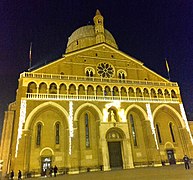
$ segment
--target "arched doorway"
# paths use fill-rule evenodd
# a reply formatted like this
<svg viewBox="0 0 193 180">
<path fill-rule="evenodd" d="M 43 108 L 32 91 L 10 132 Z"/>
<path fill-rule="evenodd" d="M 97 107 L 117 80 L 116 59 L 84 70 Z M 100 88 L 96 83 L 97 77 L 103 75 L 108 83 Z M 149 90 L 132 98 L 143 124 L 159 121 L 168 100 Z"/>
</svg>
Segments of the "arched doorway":
<svg viewBox="0 0 193 180">
<path fill-rule="evenodd" d="M 113 129 L 109 131 L 106 136 L 108 146 L 109 158 L 109 164 L 111 169 L 121 169 L 123 168 L 123 164 L 122 149 L 122 143 L 123 137 L 117 129 Z"/>
<path fill-rule="evenodd" d="M 43 176 L 48 175 L 49 172 L 52 165 L 52 160 L 51 156 L 47 157 L 41 157 L 41 175 Z"/>
<path fill-rule="evenodd" d="M 40 152 L 41 164 L 41 175 L 43 176 L 47 175 L 48 176 L 51 166 L 52 168 L 52 164 L 53 150 L 50 148 L 45 148 Z"/>
<path fill-rule="evenodd" d="M 176 164 L 176 160 L 174 154 L 174 150 L 172 149 L 168 149 L 167 152 L 168 161 L 170 165 L 175 164 Z"/>
</svg>

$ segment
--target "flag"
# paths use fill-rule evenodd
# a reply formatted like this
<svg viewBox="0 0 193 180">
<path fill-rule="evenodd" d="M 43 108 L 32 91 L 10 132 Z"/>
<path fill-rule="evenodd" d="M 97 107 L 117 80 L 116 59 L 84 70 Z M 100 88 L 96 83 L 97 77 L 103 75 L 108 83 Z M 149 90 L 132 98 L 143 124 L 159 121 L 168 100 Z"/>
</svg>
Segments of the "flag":
<svg viewBox="0 0 193 180">
<path fill-rule="evenodd" d="M 168 59 L 165 59 L 166 63 L 166 68 L 168 73 L 170 71 L 169 66 L 167 60 Z"/>
</svg>

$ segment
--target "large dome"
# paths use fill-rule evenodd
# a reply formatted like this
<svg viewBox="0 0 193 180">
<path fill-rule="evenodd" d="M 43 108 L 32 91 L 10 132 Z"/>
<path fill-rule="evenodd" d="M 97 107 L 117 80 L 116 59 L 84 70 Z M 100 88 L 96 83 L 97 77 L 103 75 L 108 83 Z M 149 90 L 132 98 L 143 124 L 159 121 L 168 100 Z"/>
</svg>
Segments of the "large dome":
<svg viewBox="0 0 193 180">
<path fill-rule="evenodd" d="M 94 25 L 88 25 L 79 28 L 73 32 L 71 36 L 69 37 L 66 50 L 66 53 L 70 52 L 87 47 L 97 44 L 96 41 L 96 37 L 95 32 Z M 107 30 L 105 28 L 104 32 L 105 38 L 105 43 L 106 43 L 118 49 L 118 47 L 114 38 L 111 33 Z"/>
<path fill-rule="evenodd" d="M 104 28 L 103 23 L 103 18 L 98 9 L 94 18 L 94 25 L 89 25 L 81 27 L 74 31 L 71 35 L 68 40 L 66 51 L 66 53 L 67 53 L 81 49 L 87 47 L 104 42 L 104 43 L 108 44 L 113 47 L 118 49 L 118 47 L 114 38 L 110 32 Z"/>
</svg>

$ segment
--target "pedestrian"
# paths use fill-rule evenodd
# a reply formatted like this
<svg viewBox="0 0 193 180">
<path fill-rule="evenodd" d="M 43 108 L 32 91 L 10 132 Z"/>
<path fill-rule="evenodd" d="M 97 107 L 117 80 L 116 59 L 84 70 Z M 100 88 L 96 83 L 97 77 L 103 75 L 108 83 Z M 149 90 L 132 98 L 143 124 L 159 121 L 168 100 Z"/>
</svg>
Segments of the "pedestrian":
<svg viewBox="0 0 193 180">
<path fill-rule="evenodd" d="M 185 169 L 190 169 L 189 162 L 190 160 L 188 156 L 186 154 L 183 158 L 184 163 L 185 167 Z"/>
<path fill-rule="evenodd" d="M 54 171 L 54 176 L 55 178 L 58 170 L 58 169 L 56 165 L 55 164 Z"/>
<path fill-rule="evenodd" d="M 50 177 L 52 177 L 53 167 L 50 167 L 50 172 L 49 170 Z"/>
<path fill-rule="evenodd" d="M 20 170 L 18 172 L 18 180 L 21 180 L 22 174 Z"/>
<path fill-rule="evenodd" d="M 14 178 L 14 171 L 12 170 L 10 174 L 10 176 L 11 180 L 15 179 Z"/>
</svg>

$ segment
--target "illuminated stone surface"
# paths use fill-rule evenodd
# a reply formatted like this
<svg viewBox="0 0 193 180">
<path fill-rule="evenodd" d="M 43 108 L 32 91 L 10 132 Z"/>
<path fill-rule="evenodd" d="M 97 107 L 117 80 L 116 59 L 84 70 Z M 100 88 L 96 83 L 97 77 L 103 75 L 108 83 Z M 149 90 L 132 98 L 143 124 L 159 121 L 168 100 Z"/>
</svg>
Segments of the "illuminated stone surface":
<svg viewBox="0 0 193 180">
<path fill-rule="evenodd" d="M 178 83 L 170 81 L 144 66 L 142 62 L 120 51 L 117 46 L 112 34 L 105 30 L 103 15 L 97 10 L 94 20 L 94 25 L 81 27 L 72 34 L 67 45 L 67 48 L 63 57 L 30 72 L 24 72 L 20 74 L 18 88 L 15 102 L 9 105 L 9 109 L 5 113 L 1 144 L 0 159 L 4 160 L 3 170 L 2 171 L 4 175 L 13 169 L 16 173 L 19 169 L 25 174 L 29 174 L 44 175 L 49 173 L 47 169 L 56 164 L 60 172 L 66 171 L 70 174 L 77 174 L 81 172 L 102 170 L 107 171 L 112 170 L 116 168 L 129 169 L 136 167 L 159 166 L 163 163 L 168 164 L 176 163 L 180 164 L 185 153 L 191 158 L 193 158 L 193 153 L 191 140 L 191 135 L 183 107 Z M 25 109 L 21 102 L 25 102 Z"/>
</svg>

